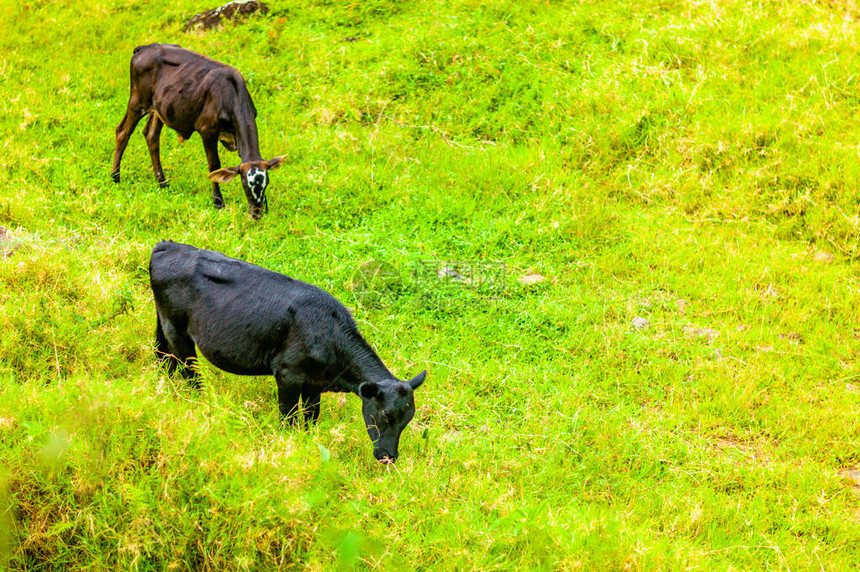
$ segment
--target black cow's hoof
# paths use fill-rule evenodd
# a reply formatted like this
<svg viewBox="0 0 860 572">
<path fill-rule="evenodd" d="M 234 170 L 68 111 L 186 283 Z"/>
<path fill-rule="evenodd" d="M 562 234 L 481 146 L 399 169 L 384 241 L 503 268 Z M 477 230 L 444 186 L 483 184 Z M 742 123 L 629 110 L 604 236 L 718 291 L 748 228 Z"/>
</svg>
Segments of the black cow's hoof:
<svg viewBox="0 0 860 572">
<path fill-rule="evenodd" d="M 120 183 L 120 173 L 116 172 L 118 173 L 112 173 L 111 175 L 112 181 L 116 183 Z"/>
<path fill-rule="evenodd" d="M 169 187 L 169 183 L 165 180 L 163 181 L 159 181 L 159 187 L 163 189 L 165 189 Z"/>
<path fill-rule="evenodd" d="M 224 205 L 223 200 L 219 199 L 213 199 L 213 204 L 216 209 L 223 209 Z"/>
</svg>

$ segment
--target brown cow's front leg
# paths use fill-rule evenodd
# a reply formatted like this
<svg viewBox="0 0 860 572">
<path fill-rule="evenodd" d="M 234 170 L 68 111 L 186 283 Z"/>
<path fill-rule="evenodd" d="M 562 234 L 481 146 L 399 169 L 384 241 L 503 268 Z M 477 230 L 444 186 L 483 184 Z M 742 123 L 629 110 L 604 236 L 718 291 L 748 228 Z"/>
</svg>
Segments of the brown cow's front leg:
<svg viewBox="0 0 860 572">
<path fill-rule="evenodd" d="M 211 173 L 221 168 L 221 164 L 218 154 L 218 132 L 209 132 L 200 134 L 203 141 L 204 147 L 206 153 L 209 171 Z M 223 208 L 224 204 L 223 198 L 218 183 L 212 182 L 212 197 L 215 208 L 219 209 Z"/>
<path fill-rule="evenodd" d="M 116 143 L 114 160 L 111 172 L 111 176 L 114 182 L 120 183 L 120 167 L 122 157 L 132 134 L 143 115 L 140 110 L 140 106 L 136 98 L 132 97 L 129 102 L 126 114 L 116 129 Z"/>
<path fill-rule="evenodd" d="M 161 188 L 166 188 L 168 183 L 164 174 L 160 160 L 160 138 L 163 122 L 157 117 L 155 113 L 151 113 L 145 126 L 144 133 L 151 158 L 155 176 Z"/>
</svg>

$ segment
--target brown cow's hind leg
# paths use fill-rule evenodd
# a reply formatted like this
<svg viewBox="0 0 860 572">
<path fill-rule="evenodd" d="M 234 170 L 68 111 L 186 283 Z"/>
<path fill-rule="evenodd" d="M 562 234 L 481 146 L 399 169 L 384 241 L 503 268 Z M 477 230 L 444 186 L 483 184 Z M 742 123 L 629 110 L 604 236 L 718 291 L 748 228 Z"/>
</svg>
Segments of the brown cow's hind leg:
<svg viewBox="0 0 860 572">
<path fill-rule="evenodd" d="M 143 115 L 139 101 L 133 95 L 129 102 L 126 114 L 123 119 L 116 128 L 116 145 L 113 165 L 111 173 L 112 178 L 116 183 L 120 182 L 120 168 L 122 156 L 128 144 L 130 137 Z"/>
<path fill-rule="evenodd" d="M 154 173 L 160 187 L 166 188 L 168 183 L 164 175 L 160 160 L 160 137 L 163 123 L 156 113 L 151 113 L 148 119 L 144 131 L 145 137 L 150 154 Z"/>
</svg>

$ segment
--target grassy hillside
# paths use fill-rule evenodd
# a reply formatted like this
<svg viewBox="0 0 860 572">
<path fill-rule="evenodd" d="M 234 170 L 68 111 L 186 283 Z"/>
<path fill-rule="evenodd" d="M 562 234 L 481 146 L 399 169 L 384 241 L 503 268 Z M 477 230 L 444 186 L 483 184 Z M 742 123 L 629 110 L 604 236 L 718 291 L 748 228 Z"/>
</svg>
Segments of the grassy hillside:
<svg viewBox="0 0 860 572">
<path fill-rule="evenodd" d="M 183 33 L 184 21 L 215 2 L 68 2 L 0 0 L 0 226 L 0 424 L 0 569 L 295 570 L 846 569 L 860 567 L 860 368 L 858 307 L 860 242 L 857 8 L 842 2 L 542 2 L 459 0 L 270 3 L 271 12 L 209 32 Z M 199 394 L 157 368 L 153 356 L 155 316 L 146 270 L 151 247 L 164 238 L 214 249 L 319 285 L 349 305 L 366 337 L 394 373 L 404 378 L 429 369 L 395 467 L 374 461 L 355 396 L 324 395 L 320 425 L 303 431 L 284 427 L 278 418 L 273 378 L 233 376 L 201 362 L 204 388 Z M 241 69 L 257 106 L 263 156 L 289 158 L 271 177 L 268 216 L 252 222 L 239 183 L 224 185 L 225 209 L 212 209 L 200 136 L 181 144 L 165 129 L 161 154 L 170 189 L 157 187 L 140 127 L 124 155 L 122 184 L 109 181 L 115 131 L 127 104 L 129 59 L 136 44 L 172 41 Z M 468 280 L 440 278 L 449 267 Z"/>
</svg>

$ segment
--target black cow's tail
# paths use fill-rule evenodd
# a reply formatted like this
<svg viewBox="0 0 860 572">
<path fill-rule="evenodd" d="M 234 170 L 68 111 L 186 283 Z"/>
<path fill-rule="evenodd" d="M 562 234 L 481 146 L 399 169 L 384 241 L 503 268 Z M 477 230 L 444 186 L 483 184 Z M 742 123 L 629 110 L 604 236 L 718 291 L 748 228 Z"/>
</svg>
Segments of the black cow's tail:
<svg viewBox="0 0 860 572">
<path fill-rule="evenodd" d="M 160 320 L 157 315 L 156 320 L 156 331 L 155 350 L 156 358 L 160 361 L 166 359 L 170 353 L 168 342 L 165 334 L 162 328 Z"/>
</svg>

